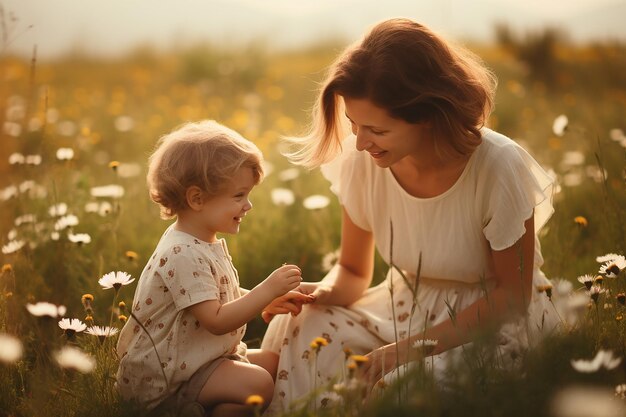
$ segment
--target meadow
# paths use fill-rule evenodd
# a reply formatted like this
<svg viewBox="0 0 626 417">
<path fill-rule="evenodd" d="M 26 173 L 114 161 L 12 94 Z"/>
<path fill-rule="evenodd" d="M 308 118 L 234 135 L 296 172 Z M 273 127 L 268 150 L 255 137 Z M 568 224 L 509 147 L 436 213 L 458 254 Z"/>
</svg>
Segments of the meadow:
<svg viewBox="0 0 626 417">
<path fill-rule="evenodd" d="M 303 133 L 323 71 L 345 44 L 339 40 L 294 51 L 275 51 L 262 45 L 227 47 L 203 43 L 174 51 L 158 51 L 146 46 L 118 58 L 101 58 L 80 50 L 48 62 L 9 55 L 0 55 L 0 234 L 2 271 L 0 281 L 0 416 L 34 416 L 43 413 L 56 416 L 139 416 L 144 411 L 119 399 L 114 387 L 117 358 L 115 353 L 116 331 L 128 320 L 135 282 L 125 287 L 104 289 L 97 281 L 107 273 L 120 270 L 137 278 L 168 222 L 159 219 L 158 207 L 149 200 L 145 184 L 146 160 L 158 138 L 183 122 L 211 118 L 228 125 L 255 142 L 266 155 L 268 176 L 252 195 L 254 207 L 237 236 L 225 236 L 244 287 L 252 288 L 283 262 L 297 263 L 308 281 L 319 280 L 327 269 L 340 240 L 340 207 L 319 172 L 293 167 L 281 154 L 281 136 Z M 556 177 L 559 187 L 553 198 L 556 211 L 540 235 L 545 262 L 543 270 L 553 281 L 553 289 L 540 289 L 565 311 L 563 329 L 521 358 L 522 370 L 501 370 L 481 351 L 469 352 L 448 390 L 437 386 L 424 369 L 418 369 L 409 381 L 388 388 L 381 398 L 362 404 L 357 392 L 328 388 L 326 402 L 294 411 L 289 415 L 562 416 L 588 415 L 619 416 L 626 408 L 626 324 L 625 320 L 626 265 L 618 255 L 626 254 L 626 46 L 618 42 L 572 45 L 549 30 L 524 37 L 499 28 L 499 41 L 491 45 L 467 45 L 484 59 L 500 78 L 495 110 L 488 125 L 519 142 Z M 259 318 L 250 324 L 244 341 L 256 348 L 267 326 Z M 91 334 L 69 322 L 66 331 L 59 326 L 60 318 L 75 318 L 89 326 Z M 388 267 L 378 259 L 374 282 L 380 282 Z M 580 364 L 578 371 L 571 361 L 595 358 L 593 362 Z M 587 408 L 598 414 L 575 414 Z M 100 333 L 91 326 L 105 326 Z M 596 259 L 611 252 L 616 256 Z"/>
</svg>

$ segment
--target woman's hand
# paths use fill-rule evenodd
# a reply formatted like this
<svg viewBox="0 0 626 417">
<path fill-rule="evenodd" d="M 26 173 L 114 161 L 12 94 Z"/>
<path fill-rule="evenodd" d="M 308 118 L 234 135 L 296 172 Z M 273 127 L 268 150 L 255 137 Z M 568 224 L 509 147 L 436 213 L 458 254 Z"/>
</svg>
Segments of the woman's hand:
<svg viewBox="0 0 626 417">
<path fill-rule="evenodd" d="M 395 344 L 390 344 L 376 349 L 365 355 L 368 359 L 362 366 L 361 370 L 363 378 L 367 384 L 367 392 L 368 394 L 376 383 L 388 373 L 396 369 L 401 362 L 398 362 L 398 356 Z"/>
<path fill-rule="evenodd" d="M 314 303 L 319 304 L 324 304 L 329 295 L 333 288 L 320 282 L 303 282 L 295 289 L 303 294 L 311 295 L 314 299 Z"/>
<path fill-rule="evenodd" d="M 303 304 L 308 304 L 315 301 L 315 297 L 309 294 L 305 294 L 296 290 L 292 290 L 281 296 L 276 298 L 267 306 L 263 310 L 261 315 L 263 319 L 268 324 L 274 316 L 278 314 L 292 314 L 292 316 L 296 316 L 301 312 Z"/>
</svg>

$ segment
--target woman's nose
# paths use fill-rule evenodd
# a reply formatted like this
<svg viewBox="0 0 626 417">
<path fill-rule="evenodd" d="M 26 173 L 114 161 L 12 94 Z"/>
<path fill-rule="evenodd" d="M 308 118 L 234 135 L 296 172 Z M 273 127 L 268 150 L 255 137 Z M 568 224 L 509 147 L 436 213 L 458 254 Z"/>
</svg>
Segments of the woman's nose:
<svg viewBox="0 0 626 417">
<path fill-rule="evenodd" d="M 366 150 L 372 146 L 372 141 L 368 140 L 366 135 L 364 134 L 362 130 L 355 133 L 356 137 L 356 148 L 359 152 L 360 151 Z"/>
</svg>

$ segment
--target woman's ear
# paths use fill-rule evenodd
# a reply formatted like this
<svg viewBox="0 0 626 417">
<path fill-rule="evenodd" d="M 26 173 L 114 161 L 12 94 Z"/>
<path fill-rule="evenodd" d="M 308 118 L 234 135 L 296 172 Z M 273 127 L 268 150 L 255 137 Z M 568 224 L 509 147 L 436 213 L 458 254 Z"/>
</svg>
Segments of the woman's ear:
<svg viewBox="0 0 626 417">
<path fill-rule="evenodd" d="M 192 210 L 197 211 L 201 209 L 204 203 L 205 199 L 205 194 L 199 187 L 195 186 L 191 186 L 187 188 L 185 196 L 187 204 Z"/>
</svg>

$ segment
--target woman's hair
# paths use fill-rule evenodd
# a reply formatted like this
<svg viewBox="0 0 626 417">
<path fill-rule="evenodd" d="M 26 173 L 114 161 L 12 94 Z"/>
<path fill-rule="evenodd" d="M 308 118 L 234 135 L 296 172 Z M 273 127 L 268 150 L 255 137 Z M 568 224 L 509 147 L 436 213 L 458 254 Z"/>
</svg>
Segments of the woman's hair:
<svg viewBox="0 0 626 417">
<path fill-rule="evenodd" d="M 210 198 L 222 192 L 229 186 L 233 176 L 242 167 L 248 167 L 252 169 L 256 185 L 262 180 L 263 175 L 261 151 L 254 144 L 236 132 L 212 120 L 185 124 L 160 138 L 156 149 L 149 158 L 147 181 L 151 199 L 160 205 L 162 219 L 174 217 L 179 211 L 188 207 L 186 196 L 187 189 L 192 186 L 198 186 Z"/>
<path fill-rule="evenodd" d="M 429 122 L 437 144 L 447 142 L 454 155 L 459 156 L 469 156 L 481 141 L 480 128 L 484 125 L 492 110 L 496 83 L 496 78 L 477 56 L 464 48 L 453 46 L 424 26 L 408 19 L 391 19 L 378 24 L 359 42 L 347 48 L 331 65 L 313 110 L 313 120 L 308 134 L 299 138 L 291 138 L 292 143 L 298 144 L 298 150 L 287 155 L 295 163 L 313 168 L 334 158 L 341 149 L 341 142 L 346 132 L 342 103 L 337 96 L 359 99 L 368 99 L 376 106 L 386 109 L 391 116 L 410 123 Z"/>
</svg>

